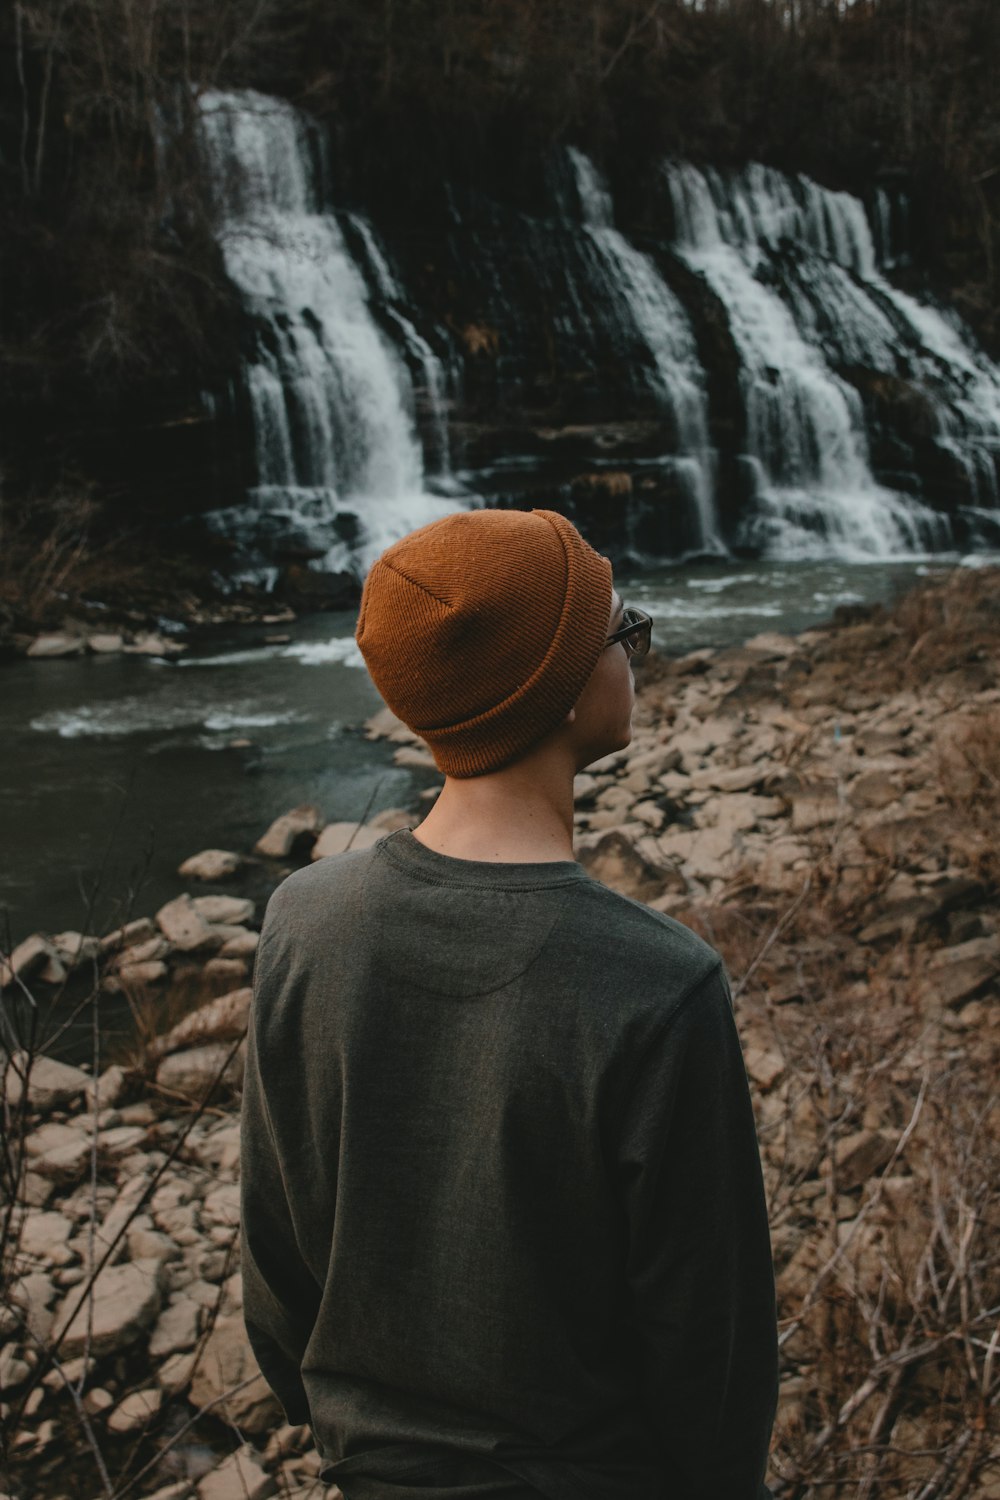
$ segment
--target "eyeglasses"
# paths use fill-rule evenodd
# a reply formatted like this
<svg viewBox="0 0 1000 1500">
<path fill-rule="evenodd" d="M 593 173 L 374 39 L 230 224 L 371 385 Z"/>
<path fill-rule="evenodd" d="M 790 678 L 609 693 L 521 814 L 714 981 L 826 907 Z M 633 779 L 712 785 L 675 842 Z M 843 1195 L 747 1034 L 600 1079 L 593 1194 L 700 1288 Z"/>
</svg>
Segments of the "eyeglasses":
<svg viewBox="0 0 1000 1500">
<path fill-rule="evenodd" d="M 653 619 L 641 609 L 629 607 L 623 610 L 621 626 L 606 639 L 605 646 L 619 642 L 623 644 L 630 659 L 639 660 L 649 652 Z"/>
</svg>

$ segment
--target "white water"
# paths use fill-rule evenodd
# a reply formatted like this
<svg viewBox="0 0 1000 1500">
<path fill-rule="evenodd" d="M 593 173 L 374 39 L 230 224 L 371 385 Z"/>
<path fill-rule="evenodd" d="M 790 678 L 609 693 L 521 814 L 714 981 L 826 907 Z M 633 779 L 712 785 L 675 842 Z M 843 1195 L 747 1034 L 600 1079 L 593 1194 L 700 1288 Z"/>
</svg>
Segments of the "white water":
<svg viewBox="0 0 1000 1500">
<path fill-rule="evenodd" d="M 610 302 L 621 306 L 621 316 L 631 319 L 652 356 L 657 390 L 676 428 L 679 452 L 675 465 L 695 510 L 701 550 L 725 555 L 728 551 L 721 537 L 715 503 L 715 456 L 709 441 L 707 392 L 703 373 L 687 313 L 648 256 L 639 251 L 614 227 L 611 195 L 592 162 L 581 152 L 571 147 L 568 154 L 583 212 L 585 230 L 598 254 L 601 288 Z"/>
<path fill-rule="evenodd" d="M 323 569 L 365 571 L 377 554 L 396 537 L 456 507 L 456 501 L 427 493 L 420 445 L 413 426 L 414 394 L 406 366 L 372 317 L 365 280 L 348 251 L 338 222 L 322 201 L 319 179 L 320 145 L 303 116 L 288 104 L 247 90 L 239 93 L 206 92 L 200 99 L 202 137 L 221 218 L 219 236 L 227 272 L 240 291 L 256 332 L 255 350 L 244 371 L 253 419 L 258 484 L 248 492 L 246 505 L 214 513 L 215 525 L 250 541 L 289 537 L 315 553 Z M 425 368 L 434 357 L 425 349 Z"/>
<path fill-rule="evenodd" d="M 829 368 L 820 349 L 806 340 L 778 292 L 758 275 L 769 263 L 769 253 L 789 241 L 860 275 L 874 275 L 874 252 L 862 205 L 848 195 L 828 193 L 808 181 L 797 194 L 790 179 L 756 165 L 729 181 L 687 164 L 669 164 L 665 169 L 674 214 L 677 254 L 704 277 L 725 306 L 740 360 L 749 460 L 756 482 L 756 502 L 743 527 L 742 543 L 764 547 L 764 555 L 787 558 L 819 557 L 833 552 L 848 558 L 901 556 L 948 543 L 948 524 L 919 501 L 878 485 L 871 473 L 863 412 L 857 392 Z"/>
</svg>

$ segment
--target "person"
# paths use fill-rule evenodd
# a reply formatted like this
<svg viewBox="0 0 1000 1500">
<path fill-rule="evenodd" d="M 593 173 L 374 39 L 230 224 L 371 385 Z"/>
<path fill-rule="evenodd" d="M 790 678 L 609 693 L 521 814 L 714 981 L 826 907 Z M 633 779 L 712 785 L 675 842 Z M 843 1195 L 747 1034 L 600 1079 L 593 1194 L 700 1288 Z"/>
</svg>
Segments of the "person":
<svg viewBox="0 0 1000 1500">
<path fill-rule="evenodd" d="M 262 1371 L 292 1423 L 309 1423 L 325 1470 L 349 1500 L 760 1500 L 777 1393 L 774 1285 L 757 1136 L 726 970 L 717 951 L 680 923 L 593 880 L 573 858 L 573 777 L 587 764 L 630 743 L 635 661 L 648 648 L 651 622 L 617 597 L 609 563 L 557 512 L 480 510 L 441 518 L 393 544 L 370 569 L 355 636 L 384 701 L 426 741 L 446 781 L 424 821 L 289 875 L 268 902 L 256 964 L 242 1113 L 242 1258 L 245 1326 Z"/>
</svg>

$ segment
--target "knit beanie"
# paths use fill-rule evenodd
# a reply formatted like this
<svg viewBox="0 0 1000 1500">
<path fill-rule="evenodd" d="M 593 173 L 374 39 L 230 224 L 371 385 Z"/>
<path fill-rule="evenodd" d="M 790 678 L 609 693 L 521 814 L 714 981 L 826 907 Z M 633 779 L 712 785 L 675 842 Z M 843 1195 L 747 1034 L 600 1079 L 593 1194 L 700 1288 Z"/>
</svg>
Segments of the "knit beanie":
<svg viewBox="0 0 1000 1500">
<path fill-rule="evenodd" d="M 449 515 L 416 530 L 387 549 L 370 569 L 362 595 L 356 638 L 373 679 L 388 706 L 427 743 L 441 771 L 458 779 L 488 773 L 510 763 L 563 721 L 591 675 L 606 640 L 612 595 L 611 562 L 589 546 L 569 520 L 554 511 L 477 510 Z"/>
</svg>

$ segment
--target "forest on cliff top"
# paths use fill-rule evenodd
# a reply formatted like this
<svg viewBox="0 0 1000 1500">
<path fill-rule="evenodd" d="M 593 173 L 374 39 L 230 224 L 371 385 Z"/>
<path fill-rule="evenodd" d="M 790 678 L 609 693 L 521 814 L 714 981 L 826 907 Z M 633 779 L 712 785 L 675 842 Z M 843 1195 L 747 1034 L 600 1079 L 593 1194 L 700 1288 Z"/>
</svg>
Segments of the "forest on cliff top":
<svg viewBox="0 0 1000 1500">
<path fill-rule="evenodd" d="M 252 87 L 284 96 L 328 125 L 345 203 L 376 200 L 416 217 L 428 182 L 472 175 L 503 190 L 547 146 L 575 143 L 594 155 L 619 186 L 625 214 L 641 215 L 643 169 L 666 153 L 726 167 L 755 159 L 857 192 L 887 180 L 910 195 L 919 259 L 934 289 L 946 294 L 994 353 L 1000 345 L 1000 7 L 992 0 L 212 0 L 19 0 L 0 17 L 0 403 L 11 440 L 4 458 L 8 494 L 41 489 L 86 466 L 80 436 L 94 423 L 181 407 L 184 393 L 212 386 L 235 369 L 239 358 L 237 307 L 223 271 L 196 150 L 194 102 L 198 89 Z"/>
</svg>

